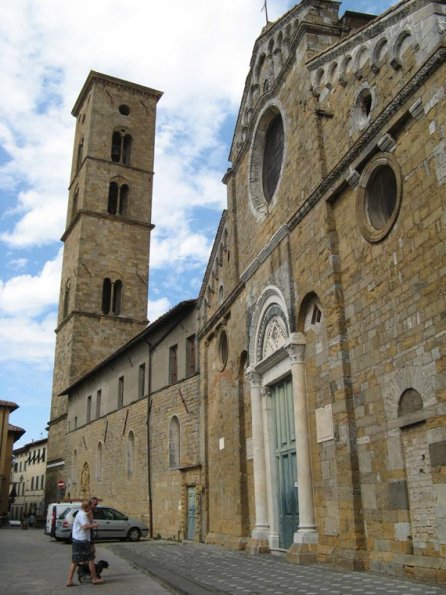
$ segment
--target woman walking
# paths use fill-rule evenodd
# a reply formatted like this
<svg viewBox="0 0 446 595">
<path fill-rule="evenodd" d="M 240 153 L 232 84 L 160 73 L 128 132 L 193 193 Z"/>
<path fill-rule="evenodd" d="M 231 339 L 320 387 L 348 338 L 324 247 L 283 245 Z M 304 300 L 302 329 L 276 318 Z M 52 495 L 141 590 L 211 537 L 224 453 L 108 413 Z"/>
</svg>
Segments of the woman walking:
<svg viewBox="0 0 446 595">
<path fill-rule="evenodd" d="M 90 508 L 90 504 L 88 500 L 84 500 L 79 511 L 74 519 L 72 531 L 72 562 L 69 569 L 66 587 L 74 586 L 73 577 L 77 566 L 82 563 L 87 562 L 90 570 L 93 584 L 102 584 L 105 580 L 98 578 L 95 567 L 94 558 L 94 553 L 92 550 L 90 540 L 90 530 L 97 528 L 97 523 L 89 521 L 88 515 Z"/>
</svg>

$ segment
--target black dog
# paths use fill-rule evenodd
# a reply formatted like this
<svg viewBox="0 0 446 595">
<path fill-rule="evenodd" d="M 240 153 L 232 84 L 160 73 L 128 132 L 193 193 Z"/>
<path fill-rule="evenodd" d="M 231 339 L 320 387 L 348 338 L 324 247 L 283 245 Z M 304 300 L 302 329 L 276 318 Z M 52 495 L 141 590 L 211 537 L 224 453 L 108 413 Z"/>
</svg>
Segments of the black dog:
<svg viewBox="0 0 446 595">
<path fill-rule="evenodd" d="M 84 582 L 91 577 L 90 571 L 87 563 L 83 563 L 78 565 L 77 573 L 79 582 Z M 109 563 L 104 560 L 100 560 L 95 564 L 97 577 L 100 578 L 103 570 L 109 568 Z"/>
</svg>

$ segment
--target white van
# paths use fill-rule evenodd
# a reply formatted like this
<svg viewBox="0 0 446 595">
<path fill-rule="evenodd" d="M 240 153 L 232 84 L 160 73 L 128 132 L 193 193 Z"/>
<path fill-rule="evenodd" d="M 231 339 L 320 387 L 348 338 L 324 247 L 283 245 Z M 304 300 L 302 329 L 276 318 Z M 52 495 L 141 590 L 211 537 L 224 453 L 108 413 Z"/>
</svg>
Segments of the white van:
<svg viewBox="0 0 446 595">
<path fill-rule="evenodd" d="M 79 506 L 80 500 L 73 500 L 69 501 L 50 503 L 48 506 L 46 520 L 45 529 L 44 533 L 55 538 L 56 520 L 66 509 L 71 508 L 75 505 Z"/>
</svg>

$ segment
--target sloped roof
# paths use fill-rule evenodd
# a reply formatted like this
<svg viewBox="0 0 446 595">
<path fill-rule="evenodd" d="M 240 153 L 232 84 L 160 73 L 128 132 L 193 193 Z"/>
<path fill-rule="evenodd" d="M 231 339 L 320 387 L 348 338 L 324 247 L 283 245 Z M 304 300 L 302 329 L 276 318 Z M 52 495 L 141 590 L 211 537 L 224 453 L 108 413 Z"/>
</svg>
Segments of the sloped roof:
<svg viewBox="0 0 446 595">
<path fill-rule="evenodd" d="M 8 424 L 8 433 L 11 433 L 15 435 L 15 440 L 13 441 L 17 440 L 26 433 L 26 430 L 17 426 L 11 425 L 13 424 Z"/>
<path fill-rule="evenodd" d="M 16 403 L 0 399 L 0 407 L 7 408 L 11 411 L 13 411 L 19 408 L 19 404 L 18 406 Z"/>
<path fill-rule="evenodd" d="M 179 303 L 146 327 L 146 328 L 131 339 L 120 348 L 78 379 L 73 383 L 58 394 L 58 396 L 66 395 L 73 391 L 78 386 L 94 374 L 103 367 L 110 363 L 133 345 L 148 336 L 170 319 L 177 315 L 189 313 L 197 304 L 197 299 L 185 300 Z"/>
</svg>

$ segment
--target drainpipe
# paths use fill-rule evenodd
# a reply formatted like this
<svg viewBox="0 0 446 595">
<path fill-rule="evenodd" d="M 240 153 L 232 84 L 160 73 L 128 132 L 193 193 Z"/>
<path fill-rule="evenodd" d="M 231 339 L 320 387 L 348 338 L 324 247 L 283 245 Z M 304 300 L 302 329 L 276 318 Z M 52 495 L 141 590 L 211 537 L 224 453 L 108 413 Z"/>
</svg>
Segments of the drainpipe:
<svg viewBox="0 0 446 595">
<path fill-rule="evenodd" d="M 148 380 L 147 413 L 146 427 L 147 435 L 147 447 L 148 485 L 147 483 L 148 491 L 149 521 L 149 537 L 153 539 L 153 514 L 152 493 L 151 466 L 150 429 L 150 417 L 152 401 L 151 400 L 152 376 L 152 354 L 153 348 L 150 342 L 145 339 L 142 340 L 147 344 L 148 350 Z"/>
<path fill-rule="evenodd" d="M 153 538 L 153 512 L 152 489 L 151 464 L 150 432 L 150 418 L 152 402 L 152 355 L 156 348 L 172 331 L 177 326 L 176 320 L 159 339 L 153 344 L 145 338 L 143 336 L 143 341 L 147 344 L 148 348 L 148 404 L 146 425 L 147 427 L 147 454 L 148 476 L 148 492 L 149 514 L 149 534 L 150 538 Z"/>
</svg>

